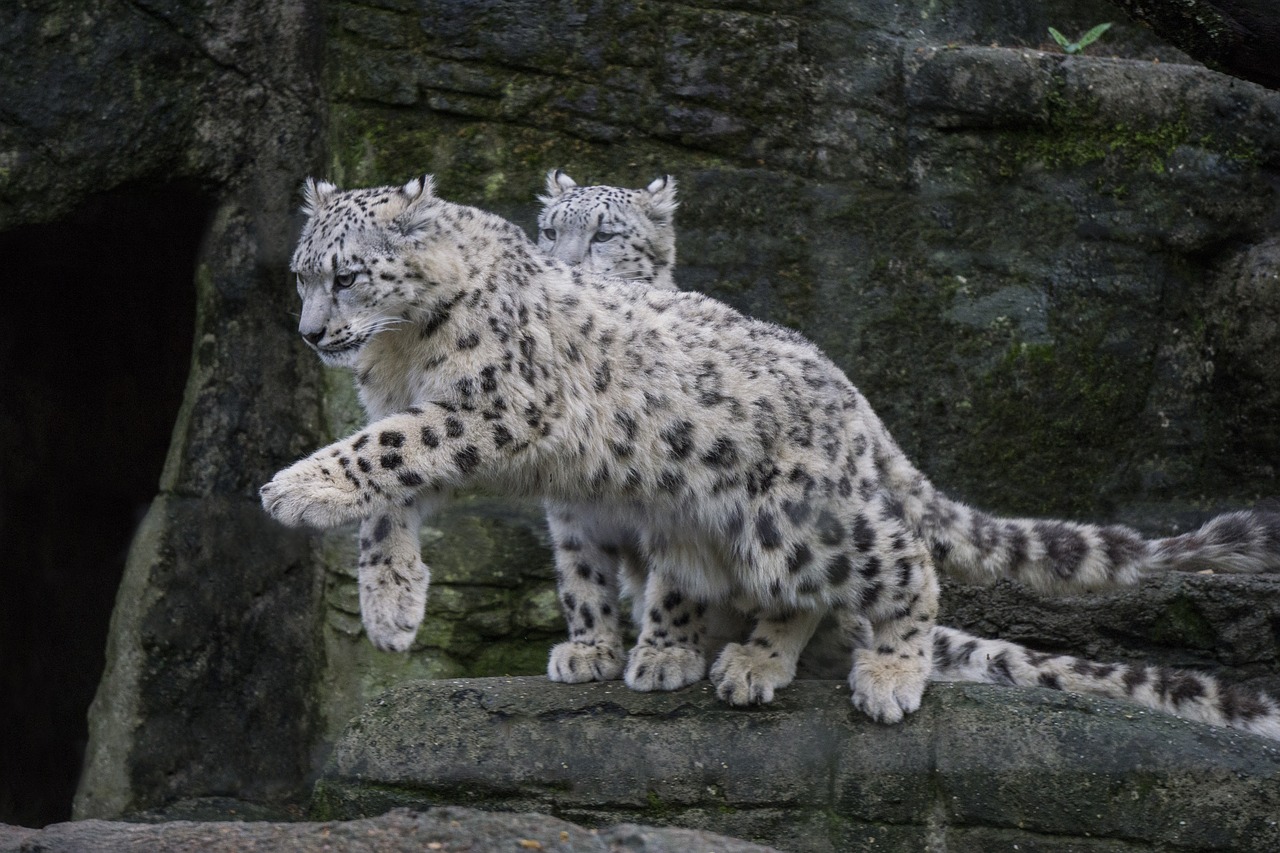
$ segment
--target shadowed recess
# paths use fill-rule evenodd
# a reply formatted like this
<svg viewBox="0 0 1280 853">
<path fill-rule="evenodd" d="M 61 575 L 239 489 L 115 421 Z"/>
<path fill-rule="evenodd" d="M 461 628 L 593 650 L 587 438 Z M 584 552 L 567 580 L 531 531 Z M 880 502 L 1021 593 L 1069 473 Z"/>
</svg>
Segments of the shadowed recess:
<svg viewBox="0 0 1280 853">
<path fill-rule="evenodd" d="M 191 186 L 164 185 L 123 190 L 92 198 L 64 220 L 0 232 L 0 254 L 7 270 L 5 333 L 0 336 L 0 540 L 4 582 L 0 603 L 0 822 L 36 826 L 69 819 L 87 735 L 86 714 L 102 672 L 108 623 L 132 534 L 156 491 L 189 367 L 195 307 L 194 264 L 211 205 Z"/>
</svg>

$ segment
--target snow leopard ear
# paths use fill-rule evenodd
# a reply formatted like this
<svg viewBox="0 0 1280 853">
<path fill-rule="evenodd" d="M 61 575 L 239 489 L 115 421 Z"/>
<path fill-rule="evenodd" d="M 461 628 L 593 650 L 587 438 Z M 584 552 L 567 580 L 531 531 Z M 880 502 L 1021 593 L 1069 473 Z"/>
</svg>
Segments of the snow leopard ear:
<svg viewBox="0 0 1280 853">
<path fill-rule="evenodd" d="M 313 216 L 322 204 L 338 190 L 335 184 L 322 180 L 318 181 L 314 178 L 307 177 L 302 188 L 303 196 L 303 203 L 302 212 L 308 216 Z"/>
<path fill-rule="evenodd" d="M 401 188 L 400 192 L 406 203 L 412 204 L 420 200 L 429 200 L 434 194 L 434 178 L 429 174 L 423 174 L 409 181 Z"/>
<path fill-rule="evenodd" d="M 420 229 L 431 217 L 430 204 L 434 199 L 434 181 L 432 175 L 424 174 L 409 181 L 400 188 L 399 194 L 406 207 L 394 218 L 393 223 L 403 236 L 409 236 Z"/>
<path fill-rule="evenodd" d="M 546 200 L 553 200 L 565 192 L 576 187 L 576 182 L 566 173 L 559 168 L 548 171 L 546 178 Z"/>
<path fill-rule="evenodd" d="M 678 206 L 678 202 L 676 198 L 676 182 L 673 176 L 665 175 L 651 182 L 646 188 L 649 195 L 649 207 L 654 218 L 659 220 L 668 221 L 672 218 Z"/>
</svg>

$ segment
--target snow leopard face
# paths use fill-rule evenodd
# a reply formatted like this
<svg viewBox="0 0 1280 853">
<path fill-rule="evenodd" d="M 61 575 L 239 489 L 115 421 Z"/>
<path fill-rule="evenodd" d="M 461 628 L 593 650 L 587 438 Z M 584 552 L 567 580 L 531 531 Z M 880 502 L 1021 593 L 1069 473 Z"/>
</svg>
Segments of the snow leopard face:
<svg viewBox="0 0 1280 853">
<path fill-rule="evenodd" d="M 422 303 L 412 281 L 413 271 L 404 269 L 392 244 L 407 231 L 396 218 L 421 196 L 432 197 L 429 175 L 398 188 L 384 187 L 342 194 L 342 203 L 337 203 L 338 189 L 333 184 L 309 179 L 304 187 L 304 210 L 310 217 L 291 262 L 302 304 L 299 332 L 327 366 L 353 366 L 360 353 L 379 331 L 407 322 Z"/>
<path fill-rule="evenodd" d="M 291 263 L 303 303 L 298 331 L 328 366 L 356 367 L 368 344 L 382 332 L 414 324 L 436 327 L 448 316 L 449 306 L 469 284 L 486 276 L 495 260 L 509 258 L 514 247 L 527 244 L 527 237 L 519 227 L 482 212 L 445 203 L 434 195 L 431 176 L 425 175 L 400 186 L 341 192 L 331 183 L 306 181 L 304 210 L 309 217 Z"/>
<path fill-rule="evenodd" d="M 608 186 L 578 186 L 570 176 L 557 169 L 547 173 L 546 194 L 539 199 L 544 205 L 538 220 L 538 245 L 546 254 L 590 272 L 618 279 L 640 281 L 662 288 L 676 289 L 672 273 L 675 262 L 675 237 L 672 219 L 677 206 L 675 180 L 670 175 L 658 178 L 642 189 L 626 189 Z"/>
</svg>

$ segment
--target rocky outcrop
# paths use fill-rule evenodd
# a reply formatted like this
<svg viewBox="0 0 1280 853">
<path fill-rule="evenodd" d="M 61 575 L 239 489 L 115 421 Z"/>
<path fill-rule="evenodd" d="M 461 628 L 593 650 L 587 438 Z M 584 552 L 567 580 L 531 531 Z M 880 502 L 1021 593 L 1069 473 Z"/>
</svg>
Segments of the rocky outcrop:
<svg viewBox="0 0 1280 853">
<path fill-rule="evenodd" d="M 735 710 L 719 702 L 707 685 L 668 694 L 636 694 L 616 684 L 556 685 L 540 679 L 473 679 L 407 683 L 390 690 L 350 723 L 316 789 L 313 810 L 331 819 L 377 814 L 392 806 L 463 803 L 489 809 L 548 811 L 590 825 L 633 820 L 693 827 L 762 841 L 790 851 L 888 850 L 988 851 L 995 849 L 1130 851 L 1139 849 L 1273 851 L 1280 845 L 1280 752 L 1272 741 L 1182 721 L 1123 704 L 1038 690 L 933 683 L 920 710 L 898 726 L 877 725 L 853 710 L 842 682 L 796 682 L 767 707 Z"/>
<path fill-rule="evenodd" d="M 398 810 L 370 819 L 324 823 L 292 822 L 288 823 L 223 821 L 217 822 L 177 821 L 155 824 L 87 820 L 53 825 L 41 831 L 12 831 L 0 825 L 0 853 L 79 853 L 86 850 L 108 853 L 145 850 L 149 853 L 273 853 L 284 850 L 304 853 L 339 850 L 348 853 L 417 853 L 424 850 L 465 851 L 546 851 L 550 853 L 684 853 L 695 850 L 715 850 L 721 853 L 767 853 L 774 849 L 695 830 L 659 828 L 627 824 L 592 831 L 556 818 L 529 814 L 492 814 L 465 808 L 435 808 L 419 812 Z"/>
</svg>

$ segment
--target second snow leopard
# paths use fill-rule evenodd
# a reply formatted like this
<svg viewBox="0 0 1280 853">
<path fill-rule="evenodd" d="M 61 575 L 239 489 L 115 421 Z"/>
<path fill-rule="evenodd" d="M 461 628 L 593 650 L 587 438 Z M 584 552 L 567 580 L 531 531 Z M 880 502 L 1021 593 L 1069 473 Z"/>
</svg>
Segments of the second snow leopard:
<svg viewBox="0 0 1280 853">
<path fill-rule="evenodd" d="M 1223 684 L 1212 677 L 1154 667 L 1096 663 L 1071 657 L 1040 654 L 1006 641 L 983 640 L 952 628 L 935 627 L 932 680 L 956 680 L 1062 689 L 1132 701 L 1173 714 L 1218 725 L 1233 725 L 1280 738 L 1271 700 L 1246 689 Z M 538 221 L 538 246 L 549 255 L 609 277 L 674 289 L 676 183 L 671 176 L 660 177 L 641 190 L 609 186 L 581 186 L 558 168 L 548 173 Z M 623 643 L 616 602 L 608 608 L 608 616 L 587 624 L 570 604 L 586 598 L 602 578 L 614 578 L 625 599 L 631 597 L 636 625 L 667 596 L 684 595 L 684 590 L 647 587 L 644 569 L 626 556 L 635 549 L 618 544 L 638 542 L 639 533 L 604 521 L 591 512 L 576 514 L 571 506 L 551 505 L 547 514 L 556 556 L 558 586 L 572 640 L 553 649 L 548 665 L 548 677 L 561 682 L 616 679 L 624 667 Z M 970 533 L 998 555 L 993 537 L 1019 535 L 1018 522 L 987 518 L 938 494 L 927 518 L 935 521 L 947 514 L 983 519 Z M 830 675 L 832 663 L 848 657 L 848 642 L 830 630 L 820 630 L 798 664 L 804 675 Z M 689 672 L 662 673 L 628 666 L 625 679 L 632 688 L 650 691 L 701 679 L 701 660 L 685 659 Z M 702 638 L 707 657 L 745 631 L 741 618 L 712 607 L 705 618 L 709 636 Z M 942 537 L 934 534 L 934 560 L 944 568 L 957 569 L 947 561 L 954 547 L 939 548 Z M 1265 546 L 1268 516 L 1253 516 L 1260 523 L 1255 535 Z M 1044 534 L 1054 522 L 1030 522 L 1032 533 Z M 1221 705 L 1252 708 L 1251 713 L 1222 713 Z M 989 581 L 1003 569 L 996 565 L 982 572 Z M 1045 564 L 1032 562 L 1024 571 L 1044 571 Z M 963 543 L 969 551 L 984 546 L 980 541 Z M 582 655 L 582 645 L 591 646 L 594 654 Z M 1194 562 L 1165 568 L 1198 567 Z M 950 531 L 951 542 L 965 529 Z M 968 580 L 973 572 L 959 572 Z"/>
<path fill-rule="evenodd" d="M 520 230 L 499 218 L 437 199 L 425 177 L 404 185 L 343 192 L 328 184 L 309 184 L 307 220 L 293 263 L 303 301 L 300 331 L 328 364 L 353 366 L 370 426 L 278 473 L 262 490 L 263 507 L 284 523 L 328 527 L 359 519 L 371 543 L 401 541 L 406 514 L 464 484 L 547 498 L 609 514 L 642 537 L 636 544 L 652 579 L 669 576 L 677 590 L 646 616 L 635 654 L 657 662 L 691 653 L 709 604 L 737 610 L 754 620 L 748 641 L 726 645 L 711 672 L 719 693 L 730 701 L 782 687 L 793 677 L 787 666 L 826 611 L 870 634 L 871 642 L 854 653 L 849 679 L 855 704 L 877 720 L 895 721 L 916 708 L 931 666 L 936 588 L 929 550 L 910 524 L 891 477 L 914 472 L 863 398 L 838 370 L 798 334 L 744 317 L 706 297 L 604 281 L 540 256 Z M 362 566 L 361 585 L 385 612 L 373 619 L 374 630 L 401 631 L 421 619 L 426 579 L 415 556 L 402 565 L 394 554 Z M 595 620 L 605 599 L 572 602 L 585 623 Z"/>
</svg>

